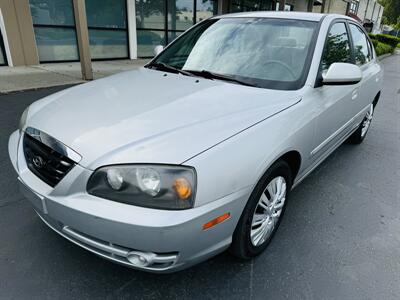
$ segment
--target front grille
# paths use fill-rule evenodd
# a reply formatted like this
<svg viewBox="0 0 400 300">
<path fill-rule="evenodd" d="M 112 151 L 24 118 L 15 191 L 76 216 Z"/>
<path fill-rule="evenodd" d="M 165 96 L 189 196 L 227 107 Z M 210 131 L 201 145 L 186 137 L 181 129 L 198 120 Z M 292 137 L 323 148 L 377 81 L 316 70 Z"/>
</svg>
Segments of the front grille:
<svg viewBox="0 0 400 300">
<path fill-rule="evenodd" d="M 32 172 L 43 181 L 54 188 L 74 166 L 76 163 L 69 158 L 52 149 L 43 143 L 27 134 L 24 134 L 23 143 L 24 154 L 28 168 Z"/>
</svg>

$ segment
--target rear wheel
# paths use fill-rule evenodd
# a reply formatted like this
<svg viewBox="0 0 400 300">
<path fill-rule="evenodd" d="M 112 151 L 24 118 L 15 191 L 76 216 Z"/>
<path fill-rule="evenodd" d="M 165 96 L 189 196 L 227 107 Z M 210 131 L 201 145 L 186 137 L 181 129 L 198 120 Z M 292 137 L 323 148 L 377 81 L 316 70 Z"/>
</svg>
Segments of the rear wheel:
<svg viewBox="0 0 400 300">
<path fill-rule="evenodd" d="M 366 115 L 356 131 L 349 137 L 348 141 L 351 143 L 356 144 L 360 144 L 365 138 L 370 127 L 373 117 L 374 109 L 374 105 L 370 103 L 369 109 Z"/>
<path fill-rule="evenodd" d="M 235 230 L 233 237 L 232 244 L 230 249 L 231 253 L 240 258 L 247 259 L 255 256 L 259 254 L 267 247 L 274 235 L 279 225 L 285 209 L 292 181 L 290 166 L 284 161 L 279 161 L 272 165 L 260 180 L 252 193 Z"/>
</svg>

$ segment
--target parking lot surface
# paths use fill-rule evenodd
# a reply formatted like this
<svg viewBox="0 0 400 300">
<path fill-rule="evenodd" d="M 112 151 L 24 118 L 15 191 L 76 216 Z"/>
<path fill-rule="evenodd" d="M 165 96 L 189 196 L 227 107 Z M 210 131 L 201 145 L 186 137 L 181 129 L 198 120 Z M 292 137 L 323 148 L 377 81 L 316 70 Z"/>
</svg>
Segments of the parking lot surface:
<svg viewBox="0 0 400 300">
<path fill-rule="evenodd" d="M 241 262 L 224 253 L 199 265 L 178 273 L 166 275 L 157 275 L 140 272 L 108 262 L 65 240 L 44 225 L 34 212 L 31 206 L 18 191 L 16 177 L 8 157 L 7 149 L 8 137 L 18 126 L 19 116 L 28 104 L 63 87 L 24 92 L 0 96 L 0 299 L 112 299 L 116 298 L 137 299 L 286 299 L 399 299 L 400 291 L 400 54 L 382 60 L 385 70 L 384 87 L 369 134 L 363 144 L 357 146 L 345 144 L 337 150 L 300 185 L 294 190 L 281 226 L 267 251 L 252 261 Z"/>
</svg>

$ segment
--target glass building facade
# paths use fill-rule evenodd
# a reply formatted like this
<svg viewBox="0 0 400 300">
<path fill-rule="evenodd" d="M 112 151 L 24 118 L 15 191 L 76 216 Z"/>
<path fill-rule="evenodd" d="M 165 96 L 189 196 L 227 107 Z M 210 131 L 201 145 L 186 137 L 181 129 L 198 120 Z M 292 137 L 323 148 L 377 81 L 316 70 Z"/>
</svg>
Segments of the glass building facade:
<svg viewBox="0 0 400 300">
<path fill-rule="evenodd" d="M 136 0 L 136 19 L 138 51 L 138 57 L 153 57 L 153 50 L 156 45 L 166 45 L 173 40 L 183 32 L 194 24 L 202 20 L 217 14 L 217 0 Z"/>
<path fill-rule="evenodd" d="M 40 62 L 73 61 L 77 61 L 79 57 L 72 0 L 29 0 L 30 7 Z M 89 35 L 90 48 L 92 59 L 104 59 L 129 58 L 128 45 L 128 35 L 126 9 L 126 0 L 86 0 L 86 7 Z"/>
<path fill-rule="evenodd" d="M 230 12 L 236 12 L 251 11 L 268 10 L 272 10 L 275 5 L 276 1 L 268 0 L 231 0 L 230 3 Z"/>
<path fill-rule="evenodd" d="M 89 32 L 89 38 L 91 54 L 93 59 L 114 59 L 129 58 L 129 51 L 127 15 L 127 5 L 126 0 L 86 0 L 86 9 Z"/>
<path fill-rule="evenodd" d="M 154 46 L 159 45 L 167 45 L 183 32 L 198 22 L 218 14 L 218 0 L 85 0 L 91 55 L 93 60 L 110 59 L 120 59 L 132 57 L 146 58 L 154 56 Z M 73 5 L 73 0 L 29 0 L 39 58 L 39 62 L 79 61 L 79 55 Z M 232 12 L 266 10 L 274 10 L 279 5 L 279 1 L 269 0 L 229 0 L 228 10 Z M 136 40 L 129 40 L 129 30 L 136 30 Z M 135 53 L 130 53 L 130 42 Z"/>
<path fill-rule="evenodd" d="M 30 6 L 39 58 L 40 62 L 65 61 L 73 61 L 79 59 L 73 9 L 72 0 L 30 0 Z"/>
</svg>

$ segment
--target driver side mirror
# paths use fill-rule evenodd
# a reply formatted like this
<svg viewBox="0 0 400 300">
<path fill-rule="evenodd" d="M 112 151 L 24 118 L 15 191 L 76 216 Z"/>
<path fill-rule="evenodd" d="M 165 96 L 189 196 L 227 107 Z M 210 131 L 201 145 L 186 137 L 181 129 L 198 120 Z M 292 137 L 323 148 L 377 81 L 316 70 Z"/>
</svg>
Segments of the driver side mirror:
<svg viewBox="0 0 400 300">
<path fill-rule="evenodd" d="M 322 81 L 323 85 L 348 85 L 355 84 L 361 81 L 362 77 L 362 73 L 361 69 L 357 66 L 353 64 L 347 63 L 333 63 L 329 68 L 326 73 L 322 75 L 323 79 Z"/>
<path fill-rule="evenodd" d="M 165 48 L 161 45 L 157 45 L 154 49 L 154 54 L 155 56 L 159 55 L 163 50 Z"/>
</svg>

